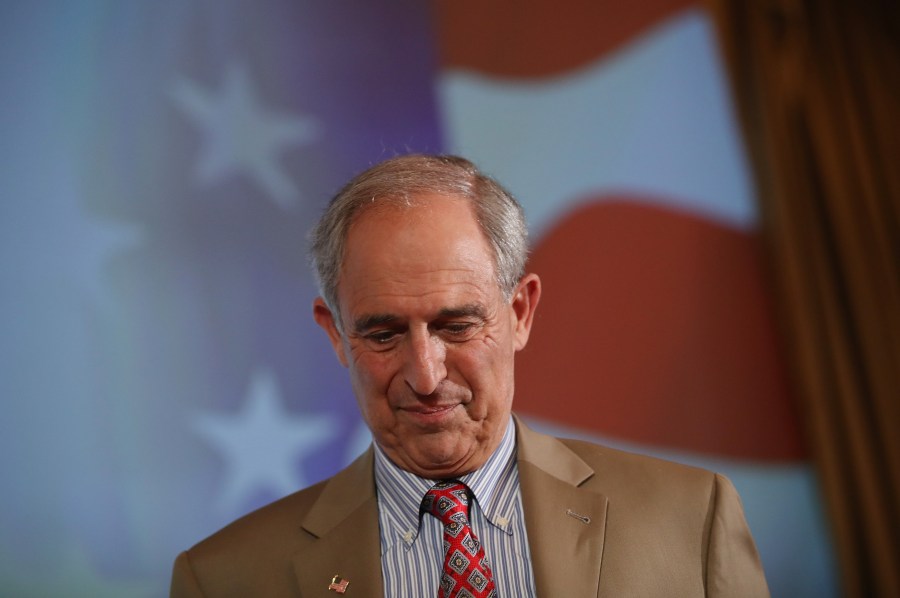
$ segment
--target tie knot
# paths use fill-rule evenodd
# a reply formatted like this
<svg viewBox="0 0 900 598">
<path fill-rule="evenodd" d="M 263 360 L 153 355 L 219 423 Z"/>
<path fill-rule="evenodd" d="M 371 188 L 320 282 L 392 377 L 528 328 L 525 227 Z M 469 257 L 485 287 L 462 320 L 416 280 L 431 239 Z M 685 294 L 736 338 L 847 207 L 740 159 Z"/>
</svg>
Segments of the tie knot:
<svg viewBox="0 0 900 598">
<path fill-rule="evenodd" d="M 422 510 L 431 514 L 439 519 L 443 525 L 468 525 L 469 488 L 461 482 L 455 480 L 438 482 L 425 494 L 422 504 Z"/>
</svg>

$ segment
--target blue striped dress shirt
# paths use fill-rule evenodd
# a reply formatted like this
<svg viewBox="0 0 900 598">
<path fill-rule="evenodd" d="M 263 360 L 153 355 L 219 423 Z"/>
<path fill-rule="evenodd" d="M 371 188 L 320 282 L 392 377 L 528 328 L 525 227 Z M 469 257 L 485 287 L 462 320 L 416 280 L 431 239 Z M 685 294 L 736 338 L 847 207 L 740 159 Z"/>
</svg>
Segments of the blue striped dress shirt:
<svg viewBox="0 0 900 598">
<path fill-rule="evenodd" d="M 375 477 L 378 501 L 384 593 L 387 598 L 417 598 L 437 596 L 443 561 L 442 526 L 438 519 L 429 515 L 420 516 L 419 509 L 423 496 L 437 480 L 423 479 L 396 466 L 375 443 Z M 481 541 L 492 570 L 497 591 L 501 598 L 529 598 L 535 595 L 532 567 L 520 495 L 515 446 L 515 426 L 511 417 L 501 444 L 481 469 L 458 478 L 468 485 L 474 496 L 470 509 L 470 522 L 475 534 Z"/>
</svg>

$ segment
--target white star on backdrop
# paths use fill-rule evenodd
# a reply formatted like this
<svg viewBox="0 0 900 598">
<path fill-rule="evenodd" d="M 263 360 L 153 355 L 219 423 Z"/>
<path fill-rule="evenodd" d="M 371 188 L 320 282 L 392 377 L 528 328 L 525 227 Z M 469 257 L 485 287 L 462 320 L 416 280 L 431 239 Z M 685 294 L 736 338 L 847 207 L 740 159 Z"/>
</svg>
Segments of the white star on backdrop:
<svg viewBox="0 0 900 598">
<path fill-rule="evenodd" d="M 279 155 L 292 146 L 306 145 L 319 136 L 321 127 L 315 119 L 267 110 L 260 101 L 245 67 L 233 65 L 226 72 L 224 84 L 218 93 L 206 91 L 190 81 L 183 79 L 177 82 L 169 96 L 183 112 L 203 133 L 204 140 L 196 171 L 197 177 L 202 184 L 210 184 L 221 180 L 232 174 L 243 174 L 249 177 L 281 207 L 288 208 L 297 200 L 298 192 L 297 187 L 278 164 Z"/>
<path fill-rule="evenodd" d="M 282 496 L 307 486 L 309 482 L 302 473 L 300 463 L 334 437 L 337 432 L 337 423 L 334 417 L 325 415 L 296 415 L 284 410 L 280 389 L 272 372 L 263 369 L 253 375 L 244 408 L 234 415 L 210 414 L 199 415 L 194 422 L 195 429 L 217 449 L 226 462 L 227 478 L 217 504 L 223 513 L 234 514 L 246 506 L 242 503 L 255 493 L 263 490 Z"/>
</svg>

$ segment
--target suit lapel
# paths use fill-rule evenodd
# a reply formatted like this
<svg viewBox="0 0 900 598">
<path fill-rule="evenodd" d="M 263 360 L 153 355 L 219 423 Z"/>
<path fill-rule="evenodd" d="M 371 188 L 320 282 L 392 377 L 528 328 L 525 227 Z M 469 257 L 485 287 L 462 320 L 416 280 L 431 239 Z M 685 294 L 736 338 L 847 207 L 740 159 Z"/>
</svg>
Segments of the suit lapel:
<svg viewBox="0 0 900 598">
<path fill-rule="evenodd" d="M 593 470 L 581 459 L 556 439 L 531 431 L 516 417 L 518 440 L 518 463 L 521 492 L 537 593 L 537 596 L 578 595 L 597 595 L 605 535 L 608 498 L 602 494 L 578 487 L 595 474 Z"/>
<path fill-rule="evenodd" d="M 330 480 L 304 520 L 302 526 L 305 531 L 318 539 L 311 546 L 294 556 L 294 570 L 303 596 L 337 596 L 328 587 L 334 574 L 349 581 L 345 596 L 381 597 L 383 593 L 377 499 L 373 474 L 373 456 L 371 448 L 348 468 Z"/>
</svg>

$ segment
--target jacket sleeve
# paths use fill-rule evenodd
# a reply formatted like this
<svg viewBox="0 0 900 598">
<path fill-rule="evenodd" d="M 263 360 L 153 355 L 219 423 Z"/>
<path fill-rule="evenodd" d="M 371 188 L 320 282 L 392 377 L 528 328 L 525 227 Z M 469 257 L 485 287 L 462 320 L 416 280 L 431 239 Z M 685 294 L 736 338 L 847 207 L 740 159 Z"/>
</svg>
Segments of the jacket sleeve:
<svg viewBox="0 0 900 598">
<path fill-rule="evenodd" d="M 175 560 L 171 582 L 170 591 L 170 598 L 200 598 L 204 596 L 191 566 L 189 557 L 187 552 L 182 552 Z"/>
<path fill-rule="evenodd" d="M 726 477 L 716 474 L 715 479 L 715 490 L 706 566 L 706 594 L 712 598 L 769 598 L 769 592 L 761 562 L 754 542 L 744 516 L 742 505 L 737 492 L 732 484 Z"/>
</svg>

